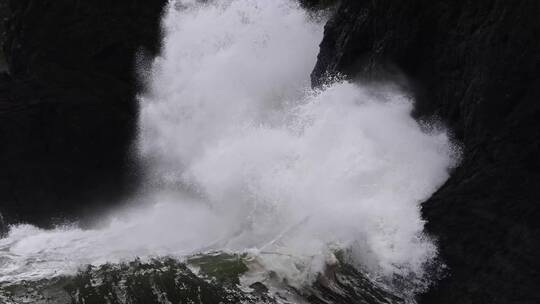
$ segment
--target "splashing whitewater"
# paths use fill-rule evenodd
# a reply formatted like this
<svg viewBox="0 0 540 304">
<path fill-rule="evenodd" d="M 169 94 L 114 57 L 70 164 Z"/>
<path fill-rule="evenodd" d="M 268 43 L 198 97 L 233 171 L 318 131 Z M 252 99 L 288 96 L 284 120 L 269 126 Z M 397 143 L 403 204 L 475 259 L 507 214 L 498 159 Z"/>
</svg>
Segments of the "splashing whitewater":
<svg viewBox="0 0 540 304">
<path fill-rule="evenodd" d="M 137 257 L 172 256 L 180 258 L 200 252 L 215 251 L 246 252 L 259 257 L 264 266 L 298 285 L 309 283 L 332 258 L 335 250 L 346 250 L 351 261 L 377 278 L 407 277 L 420 282 L 426 275 L 425 265 L 433 261 L 437 253 L 435 244 L 424 235 L 419 205 L 448 178 L 448 169 L 455 165 L 456 155 L 445 130 L 436 130 L 426 134 L 411 116 L 412 100 L 392 85 L 364 86 L 339 81 L 319 91 L 310 90 L 309 75 L 315 63 L 323 26 L 292 1 L 229 0 L 216 2 L 172 1 L 164 20 L 165 38 L 162 54 L 147 73 L 148 91 L 141 96 L 140 135 L 137 154 L 147 173 L 145 188 L 132 201 L 146 201 L 145 206 L 113 213 L 111 222 L 99 228 L 87 230 L 69 226 L 45 231 L 29 225 L 14 226 L 7 237 L 0 240 L 0 282 L 31 280 L 73 273 L 83 265 L 125 261 Z"/>
</svg>

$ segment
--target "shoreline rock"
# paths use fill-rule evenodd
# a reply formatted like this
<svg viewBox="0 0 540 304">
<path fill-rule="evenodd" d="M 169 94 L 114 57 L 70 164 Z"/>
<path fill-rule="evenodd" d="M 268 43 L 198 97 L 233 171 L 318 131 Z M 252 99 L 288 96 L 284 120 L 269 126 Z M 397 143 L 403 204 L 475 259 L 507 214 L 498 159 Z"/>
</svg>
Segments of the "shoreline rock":
<svg viewBox="0 0 540 304">
<path fill-rule="evenodd" d="M 386 0 L 370 1 L 345 0 L 326 26 L 317 64 L 312 74 L 313 86 L 319 86 L 326 76 L 343 75 L 350 79 L 374 80 L 394 77 L 417 96 L 415 116 L 420 119 L 438 118 L 451 128 L 457 140 L 463 143 L 464 160 L 444 186 L 422 205 L 423 215 L 427 221 L 426 229 L 438 239 L 441 257 L 449 267 L 448 276 L 429 292 L 421 297 L 421 303 L 540 303 L 540 292 L 536 286 L 540 267 L 537 255 L 540 250 L 540 235 L 538 227 L 540 192 L 540 81 L 540 23 L 537 18 L 540 8 L 539 1 L 522 1 L 512 4 L 502 1 L 469 1 L 454 5 L 447 2 L 418 0 L 403 2 Z"/>
</svg>

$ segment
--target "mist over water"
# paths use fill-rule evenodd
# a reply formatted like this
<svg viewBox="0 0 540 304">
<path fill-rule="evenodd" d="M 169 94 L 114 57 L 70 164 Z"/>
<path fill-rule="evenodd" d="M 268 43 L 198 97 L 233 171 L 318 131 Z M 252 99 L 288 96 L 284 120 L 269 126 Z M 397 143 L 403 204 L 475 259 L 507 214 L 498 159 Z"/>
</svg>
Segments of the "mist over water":
<svg viewBox="0 0 540 304">
<path fill-rule="evenodd" d="M 250 253 L 260 259 L 261 264 L 294 282 L 307 282 L 331 260 L 334 249 L 346 250 L 351 261 L 374 277 L 387 278 L 397 275 L 420 279 L 425 275 L 424 266 L 436 257 L 437 247 L 424 233 L 418 205 L 430 196 L 448 177 L 448 169 L 454 165 L 457 157 L 445 131 L 437 129 L 426 134 L 411 117 L 412 101 L 393 85 L 363 86 L 339 81 L 317 92 L 310 89 L 309 75 L 315 63 L 324 23 L 314 20 L 295 3 L 287 0 L 262 1 L 237 0 L 202 4 L 195 1 L 173 1 L 164 19 L 165 40 L 162 55 L 154 61 L 151 71 L 146 71 L 148 88 L 141 98 L 140 128 L 137 154 L 146 171 L 146 186 L 132 199 L 146 204 L 111 214 L 111 222 L 90 231 L 68 226 L 46 231 L 27 225 L 13 226 L 8 236 L 0 241 L 0 281 L 35 279 L 72 273 L 85 264 L 99 264 L 143 257 L 171 255 L 179 257 L 215 250 Z"/>
</svg>

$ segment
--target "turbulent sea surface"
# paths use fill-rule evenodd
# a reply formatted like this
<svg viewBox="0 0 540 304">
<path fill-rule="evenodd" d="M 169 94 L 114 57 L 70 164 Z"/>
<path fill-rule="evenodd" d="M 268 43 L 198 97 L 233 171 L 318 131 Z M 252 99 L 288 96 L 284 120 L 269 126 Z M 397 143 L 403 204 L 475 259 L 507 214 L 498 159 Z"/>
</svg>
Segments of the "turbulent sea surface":
<svg viewBox="0 0 540 304">
<path fill-rule="evenodd" d="M 444 267 L 437 264 L 437 250 L 435 242 L 424 233 L 418 206 L 448 178 L 448 169 L 455 165 L 458 156 L 444 129 L 419 125 L 410 115 L 413 101 L 393 84 L 361 85 L 336 81 L 319 90 L 310 89 L 309 75 L 315 63 L 325 17 L 309 14 L 292 1 L 235 0 L 214 2 L 172 1 L 163 21 L 165 37 L 161 56 L 153 60 L 150 68 L 139 71 L 148 88 L 141 95 L 139 139 L 134 153 L 145 171 L 145 184 L 129 201 L 126 208 L 113 212 L 89 230 L 66 225 L 45 231 L 29 225 L 13 226 L 7 236 L 0 240 L 0 302 L 11 303 L 351 303 L 397 303 L 413 301 L 414 294 L 430 284 L 432 276 Z"/>
</svg>

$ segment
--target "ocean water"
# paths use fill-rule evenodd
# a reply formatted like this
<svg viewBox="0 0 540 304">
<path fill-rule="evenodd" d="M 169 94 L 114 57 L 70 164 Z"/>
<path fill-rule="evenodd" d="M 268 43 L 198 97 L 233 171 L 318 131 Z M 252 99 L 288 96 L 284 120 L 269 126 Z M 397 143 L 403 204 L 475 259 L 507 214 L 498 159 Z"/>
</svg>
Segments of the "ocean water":
<svg viewBox="0 0 540 304">
<path fill-rule="evenodd" d="M 256 258 L 260 269 L 271 272 L 298 288 L 311 284 L 326 267 L 336 262 L 336 253 L 344 254 L 348 262 L 377 282 L 386 283 L 397 277 L 404 278 L 419 290 L 429 283 L 427 269 L 437 258 L 437 243 L 424 233 L 419 207 L 448 177 L 459 156 L 444 128 L 420 126 L 411 116 L 413 101 L 410 96 L 391 83 L 363 84 L 335 81 L 318 90 L 311 89 L 309 75 L 315 63 L 323 33 L 324 17 L 309 14 L 292 1 L 227 0 L 213 2 L 171 1 L 163 19 L 164 39 L 162 55 L 152 60 L 151 68 L 139 71 L 147 89 L 140 95 L 139 137 L 133 155 L 145 170 L 145 185 L 131 197 L 132 205 L 110 213 L 108 218 L 88 230 L 72 225 L 46 230 L 23 224 L 12 227 L 7 237 L 0 240 L 0 282 L 21 282 L 74 274 L 85 265 L 99 265 L 166 256 L 181 260 L 196 254 L 215 251 L 244 254 Z"/>
</svg>

